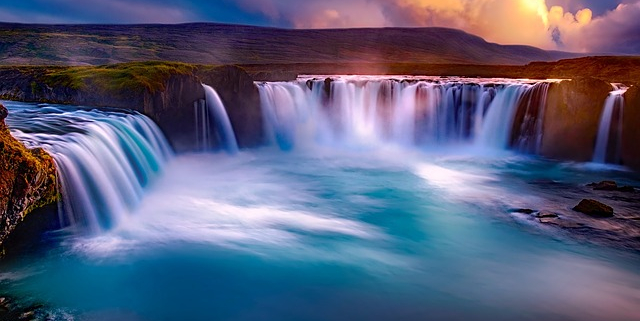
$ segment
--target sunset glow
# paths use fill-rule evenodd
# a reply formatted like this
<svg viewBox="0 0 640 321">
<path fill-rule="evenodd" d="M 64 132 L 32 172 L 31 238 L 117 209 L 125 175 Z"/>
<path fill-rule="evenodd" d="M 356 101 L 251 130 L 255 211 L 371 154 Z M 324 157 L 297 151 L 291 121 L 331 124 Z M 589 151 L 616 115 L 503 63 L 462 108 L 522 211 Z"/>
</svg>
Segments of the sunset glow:
<svg viewBox="0 0 640 321">
<path fill-rule="evenodd" d="M 460 29 L 495 43 L 531 45 L 545 49 L 582 52 L 640 53 L 640 44 L 632 39 L 640 30 L 640 24 L 636 17 L 640 16 L 640 1 L 636 0 L 403 0 L 311 0 L 307 1 L 285 0 L 245 0 L 211 1 L 196 0 L 166 1 L 137 0 L 129 1 L 118 0 L 100 1 L 58 0 L 43 4 L 35 0 L 27 0 L 0 4 L 0 21 L 35 23 L 157 23 L 218 22 L 303 29 L 328 28 L 385 27 L 444 27 Z"/>
</svg>

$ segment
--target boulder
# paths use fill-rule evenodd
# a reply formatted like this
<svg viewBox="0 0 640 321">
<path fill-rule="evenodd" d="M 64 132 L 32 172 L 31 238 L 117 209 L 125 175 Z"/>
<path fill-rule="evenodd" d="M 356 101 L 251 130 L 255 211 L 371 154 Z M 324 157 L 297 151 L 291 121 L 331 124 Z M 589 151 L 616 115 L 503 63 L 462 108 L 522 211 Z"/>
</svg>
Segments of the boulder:
<svg viewBox="0 0 640 321">
<path fill-rule="evenodd" d="M 591 199 L 583 199 L 578 205 L 573 208 L 573 210 L 586 214 L 593 217 L 597 217 L 601 218 L 606 217 L 614 217 L 614 212 L 613 208 L 607 205 L 595 200 Z"/>
<path fill-rule="evenodd" d="M 601 114 L 607 97 L 612 88 L 610 84 L 604 81 L 592 78 L 578 78 L 573 80 L 560 82 L 550 86 L 547 98 L 547 107 L 545 111 L 543 126 L 543 137 L 540 153 L 544 156 L 561 160 L 588 161 L 592 160 Z"/>
</svg>

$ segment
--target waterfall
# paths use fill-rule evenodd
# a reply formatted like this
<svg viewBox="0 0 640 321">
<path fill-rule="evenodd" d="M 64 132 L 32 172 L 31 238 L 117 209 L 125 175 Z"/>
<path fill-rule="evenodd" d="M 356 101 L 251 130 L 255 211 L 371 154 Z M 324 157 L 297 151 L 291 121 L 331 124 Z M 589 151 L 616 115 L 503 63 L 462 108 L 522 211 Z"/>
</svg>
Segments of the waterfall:
<svg viewBox="0 0 640 321">
<path fill-rule="evenodd" d="M 402 77 L 350 76 L 312 77 L 300 77 L 294 82 L 274 82 L 258 83 L 267 138 L 284 150 L 313 144 L 330 145 L 365 145 L 394 144 L 404 146 L 422 146 L 452 144 L 476 144 L 483 147 L 504 149 L 510 146 L 515 127 L 519 129 L 517 138 L 523 141 L 516 145 L 537 154 L 541 142 L 544 107 L 549 83 L 517 80 L 449 78 L 426 77 L 420 78 Z M 521 108 L 526 118 L 527 125 L 514 124 Z"/>
<path fill-rule="evenodd" d="M 595 147 L 594 151 L 593 162 L 600 163 L 619 163 L 620 159 L 620 146 L 622 138 L 622 127 L 624 103 L 624 99 L 623 95 L 627 89 L 616 84 L 612 84 L 614 90 L 610 92 L 605 102 L 603 111 L 600 120 L 599 128 Z"/>
<path fill-rule="evenodd" d="M 212 117 L 215 124 L 216 133 L 218 136 L 223 148 L 230 153 L 237 153 L 239 149 L 238 146 L 234 131 L 224 105 L 216 91 L 208 85 L 202 84 L 205 91 L 206 101 L 206 106 L 207 110 L 201 114 L 200 119 L 206 119 L 201 121 L 205 126 L 202 130 L 202 132 L 209 133 L 208 118 Z M 206 136 L 207 134 L 202 134 Z"/>
<path fill-rule="evenodd" d="M 538 154 L 542 145 L 544 117 L 548 92 L 550 85 L 549 83 L 538 83 L 525 92 L 520 101 L 513 124 L 514 125 L 511 137 L 511 146 L 520 152 L 532 154 Z"/>
<path fill-rule="evenodd" d="M 140 202 L 145 188 L 161 171 L 165 162 L 172 156 L 172 151 L 160 130 L 149 118 L 137 113 L 121 113 L 93 110 L 72 109 L 68 107 L 28 107 L 8 102 L 7 107 L 12 111 L 7 121 L 12 129 L 12 134 L 30 147 L 42 147 L 53 156 L 58 171 L 59 189 L 62 195 L 60 216 L 62 225 L 88 229 L 94 232 L 106 230 L 118 224 Z"/>
</svg>

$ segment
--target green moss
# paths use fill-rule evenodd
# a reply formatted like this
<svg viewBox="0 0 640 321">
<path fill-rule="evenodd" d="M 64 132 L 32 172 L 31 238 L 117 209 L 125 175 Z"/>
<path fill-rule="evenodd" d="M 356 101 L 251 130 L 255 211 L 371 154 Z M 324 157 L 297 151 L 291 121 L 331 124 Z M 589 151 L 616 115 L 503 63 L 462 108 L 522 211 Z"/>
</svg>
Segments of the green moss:
<svg viewBox="0 0 640 321">
<path fill-rule="evenodd" d="M 143 90 L 147 90 L 151 92 L 162 91 L 166 81 L 170 76 L 178 74 L 191 74 L 196 66 L 182 63 L 151 61 L 149 62 L 135 62 L 101 66 L 84 66 L 61 68 L 46 71 L 42 78 L 45 83 L 50 86 L 61 86 L 77 90 L 86 89 L 87 86 L 94 86 L 103 91 L 132 91 L 137 92 Z"/>
</svg>

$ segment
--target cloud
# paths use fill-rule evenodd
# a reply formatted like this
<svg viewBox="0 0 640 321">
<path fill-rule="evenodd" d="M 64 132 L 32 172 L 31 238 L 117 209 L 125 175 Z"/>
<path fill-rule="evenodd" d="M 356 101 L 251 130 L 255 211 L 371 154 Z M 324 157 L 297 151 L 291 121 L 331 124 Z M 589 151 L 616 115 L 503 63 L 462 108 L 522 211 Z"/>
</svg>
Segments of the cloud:
<svg viewBox="0 0 640 321">
<path fill-rule="evenodd" d="M 240 7 L 253 13 L 260 13 L 270 19 L 273 24 L 281 26 L 288 26 L 296 28 L 336 28 L 359 27 L 377 27 L 386 26 L 386 20 L 381 11 L 380 7 L 376 2 L 369 0 L 315 0 L 302 2 L 298 0 L 236 0 Z"/>
<path fill-rule="evenodd" d="M 635 3 L 621 4 L 614 10 L 610 11 L 604 15 L 596 18 L 590 23 L 580 30 L 577 34 L 570 38 L 573 42 L 570 46 L 585 52 L 600 52 L 638 54 L 640 53 L 640 1 Z"/>
<path fill-rule="evenodd" d="M 84 0 L 80 2 L 76 0 L 52 0 L 64 6 L 75 6 L 74 10 L 79 10 L 90 16 L 100 16 L 101 20 L 119 23 L 172 23 L 187 22 L 194 18 L 192 14 L 183 8 L 176 6 L 154 2 L 143 1 L 111 0 L 106 1 L 102 0 Z"/>
<path fill-rule="evenodd" d="M 46 1 L 34 0 L 24 0 L 24 3 L 10 3 L 0 4 L 0 21 L 32 23 L 175 23 L 192 21 L 197 19 L 196 15 L 192 14 L 191 10 L 183 5 L 177 5 L 161 1 L 141 0 L 50 0 Z"/>
<path fill-rule="evenodd" d="M 580 5 L 597 4 L 592 1 L 568 0 L 549 0 L 549 3 L 561 3 L 578 9 L 572 12 L 559 5 L 549 6 L 545 0 L 451 0 L 447 1 L 435 0 L 375 0 L 382 9 L 388 24 L 396 26 L 432 26 L 456 28 L 478 35 L 489 41 L 504 44 L 525 44 L 547 49 L 555 49 L 579 52 L 605 52 L 640 53 L 640 0 L 626 0 L 609 11 L 605 10 L 602 15 L 595 16 L 592 9 Z M 599 10 L 611 7 L 615 1 L 607 0 L 598 2 Z"/>
<path fill-rule="evenodd" d="M 173 23 L 205 21 L 265 25 L 279 27 L 310 28 L 391 27 L 397 26 L 408 27 L 433 26 L 455 28 L 483 37 L 488 41 L 504 44 L 526 44 L 546 49 L 582 52 L 640 53 L 640 0 L 298 0 L 22 0 L 0 3 L 0 21 L 50 23 Z"/>
</svg>

